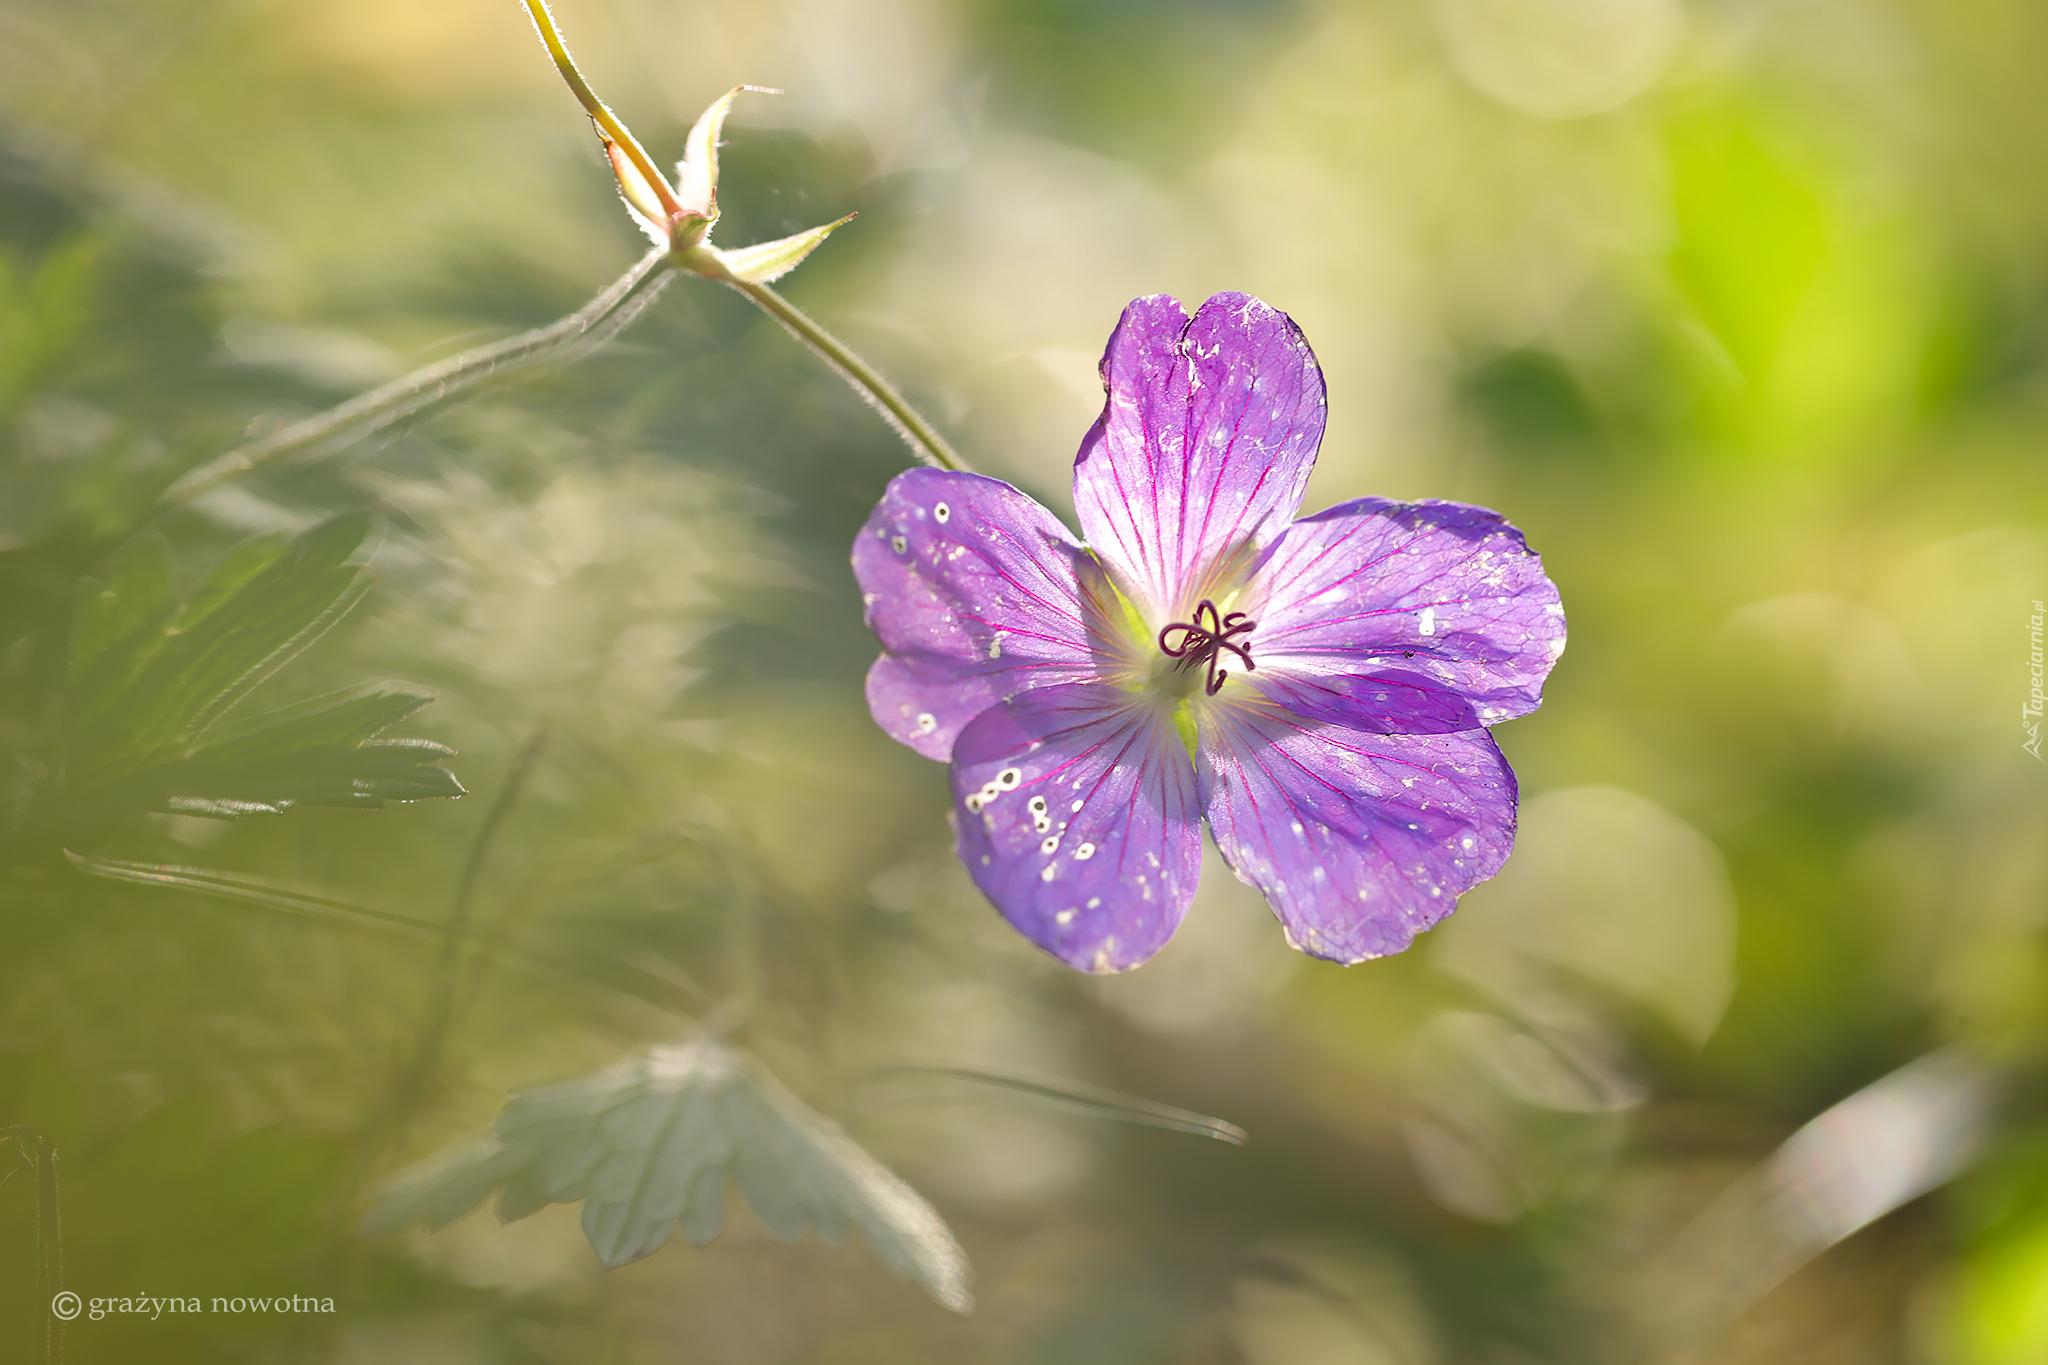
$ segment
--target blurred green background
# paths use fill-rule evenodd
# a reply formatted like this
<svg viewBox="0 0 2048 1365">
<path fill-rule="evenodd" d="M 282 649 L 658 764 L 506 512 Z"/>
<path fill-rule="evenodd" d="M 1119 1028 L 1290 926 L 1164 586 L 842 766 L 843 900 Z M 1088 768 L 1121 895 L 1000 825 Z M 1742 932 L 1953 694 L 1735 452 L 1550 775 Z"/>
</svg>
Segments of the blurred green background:
<svg viewBox="0 0 2048 1365">
<path fill-rule="evenodd" d="M 942 773 L 875 731 L 860 692 L 872 653 L 845 551 L 904 450 L 846 388 L 738 296 L 686 279 L 603 354 L 153 517 L 159 490 L 246 436 L 578 306 L 644 249 L 515 0 L 4 0 L 0 21 L 0 1130 L 0 1361 L 41 1350 L 34 1132 L 58 1151 L 64 1284 L 84 1296 L 314 1294 L 334 1313 L 82 1319 L 63 1334 L 71 1362 L 1012 1362 L 1044 1365 L 1811 1361 L 1999 1365 L 2048 1360 L 2048 770 L 2021 747 L 2048 568 L 2048 11 L 2022 0 L 564 0 L 560 18 L 600 91 L 665 162 L 702 105 L 740 81 L 789 91 L 742 100 L 728 136 L 719 241 L 744 245 L 859 211 L 785 289 L 899 380 L 975 464 L 1064 509 L 1071 455 L 1100 402 L 1093 361 L 1131 296 L 1250 290 L 1296 317 L 1329 375 L 1331 424 L 1307 507 L 1368 493 L 1481 501 L 1523 526 L 1562 590 L 1573 633 L 1541 711 L 1498 732 L 1523 782 L 1523 836 L 1508 870 L 1405 956 L 1345 970 L 1291 954 L 1261 903 L 1215 862 L 1180 937 L 1128 977 L 1077 978 L 1008 932 L 949 858 Z M 734 924 L 757 933 L 763 1003 L 743 1039 L 764 1064 L 934 1202 L 975 1264 L 977 1312 L 950 1315 L 855 1246 L 783 1245 L 734 1201 L 724 1235 L 603 1273 L 565 1204 L 502 1227 L 488 1207 L 441 1231 L 357 1237 L 367 1191 L 405 1163 L 483 1132 L 508 1092 L 676 1041 L 749 973 Z M 374 683 L 436 694 L 390 734 L 445 743 L 468 798 L 215 820 L 74 790 L 84 708 L 65 666 L 80 588 L 147 526 L 179 601 L 236 545 L 374 507 L 362 604 L 257 694 L 256 710 Z M 435 937 L 86 875 L 57 851 L 212 870 L 479 932 L 519 953 L 446 954 Z M 1244 1148 L 1048 1107 L 992 1086 L 877 1083 L 900 1065 L 969 1068 L 1115 1089 L 1243 1124 Z"/>
</svg>

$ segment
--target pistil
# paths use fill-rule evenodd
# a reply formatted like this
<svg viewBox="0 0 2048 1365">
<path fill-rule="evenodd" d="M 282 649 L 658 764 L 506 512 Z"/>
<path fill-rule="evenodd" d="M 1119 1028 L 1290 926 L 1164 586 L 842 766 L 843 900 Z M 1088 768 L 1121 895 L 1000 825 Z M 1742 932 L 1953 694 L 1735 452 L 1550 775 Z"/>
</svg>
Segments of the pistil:
<svg viewBox="0 0 2048 1365">
<path fill-rule="evenodd" d="M 1158 633 L 1158 646 L 1164 654 L 1179 661 L 1181 668 L 1207 665 L 1206 695 L 1216 695 L 1229 673 L 1219 666 L 1222 651 L 1228 650 L 1240 660 L 1247 671 L 1256 667 L 1246 642 L 1233 642 L 1232 636 L 1248 635 L 1257 625 L 1241 612 L 1222 614 L 1211 600 L 1203 599 L 1195 608 L 1192 622 L 1171 622 Z M 1170 641 L 1177 633 L 1180 637 L 1178 647 Z"/>
</svg>

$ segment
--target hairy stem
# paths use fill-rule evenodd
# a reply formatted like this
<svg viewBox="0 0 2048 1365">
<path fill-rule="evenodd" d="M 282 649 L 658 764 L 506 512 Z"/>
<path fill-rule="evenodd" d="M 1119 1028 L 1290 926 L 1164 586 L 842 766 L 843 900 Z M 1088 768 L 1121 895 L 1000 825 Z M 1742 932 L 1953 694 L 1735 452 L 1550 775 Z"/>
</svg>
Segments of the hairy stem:
<svg viewBox="0 0 2048 1365">
<path fill-rule="evenodd" d="M 342 438 L 357 439 L 481 385 L 545 363 L 570 361 L 598 347 L 633 321 L 660 293 L 672 275 L 669 251 L 659 246 L 583 308 L 547 326 L 464 353 L 422 369 L 326 411 L 286 427 L 216 459 L 176 480 L 158 499 L 161 506 L 180 506 L 222 485 L 286 457 Z"/>
<path fill-rule="evenodd" d="M 878 410 L 923 462 L 944 469 L 966 471 L 969 467 L 932 425 L 878 372 L 845 344 L 765 284 L 731 281 L 733 287 L 763 309 L 826 361 Z"/>
</svg>

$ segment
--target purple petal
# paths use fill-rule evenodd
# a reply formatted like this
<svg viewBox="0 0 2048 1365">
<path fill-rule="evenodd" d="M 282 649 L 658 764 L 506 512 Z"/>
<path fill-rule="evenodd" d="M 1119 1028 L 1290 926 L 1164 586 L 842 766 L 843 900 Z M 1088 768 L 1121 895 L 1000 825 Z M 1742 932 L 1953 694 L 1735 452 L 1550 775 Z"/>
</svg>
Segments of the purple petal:
<svg viewBox="0 0 2048 1365">
<path fill-rule="evenodd" d="M 1215 294 L 1188 320 L 1178 301 L 1163 294 L 1133 301 L 1112 334 L 1100 368 L 1108 395 L 1103 414 L 1084 439 L 1075 466 L 1074 497 L 1082 531 L 1156 627 L 1184 615 L 1200 597 L 1213 596 L 1295 514 L 1324 429 L 1325 397 L 1321 373 L 1305 338 L 1286 315 L 1245 294 Z"/>
<path fill-rule="evenodd" d="M 1557 590 L 1517 529 L 1488 509 L 1447 502 L 1398 503 L 1366 497 L 1292 524 L 1267 552 L 1239 606 L 1258 623 L 1250 639 L 1259 681 L 1288 677 L 1310 685 L 1302 695 L 1273 698 L 1298 713 L 1369 729 L 1428 734 L 1498 723 L 1536 709 L 1545 679 L 1565 645 L 1565 621 Z M 1461 700 L 1474 719 L 1457 724 Z"/>
<path fill-rule="evenodd" d="M 1097 676 L 1090 623 L 1097 611 L 1087 584 L 1100 584 L 1101 570 L 1050 512 L 1010 485 L 978 475 L 916 468 L 894 478 L 855 543 L 851 560 L 866 603 L 866 618 L 887 652 L 869 675 L 868 697 L 874 718 L 885 732 L 926 756 L 945 762 L 962 726 L 989 706 L 1024 689 Z"/>
<path fill-rule="evenodd" d="M 1295 947 L 1314 956 L 1348 964 L 1397 952 L 1452 911 L 1458 895 L 1498 871 L 1513 845 L 1517 792 L 1514 776 L 1487 730 L 1421 736 L 1377 734 L 1298 718 L 1266 703 L 1238 701 L 1204 711 L 1196 774 L 1216 845 L 1235 871 L 1265 894 Z"/>
<path fill-rule="evenodd" d="M 976 717 L 1003 699 L 1000 686 L 1008 670 L 991 673 L 964 671 L 950 660 L 934 661 L 885 653 L 877 658 L 867 674 L 866 695 L 872 717 L 886 733 L 925 757 L 941 762 L 949 761 L 958 733 Z"/>
<path fill-rule="evenodd" d="M 1155 705 L 1117 687 L 1087 682 L 1030 690 L 982 714 L 963 731 L 954 749 L 952 775 L 957 853 L 982 891 L 1018 931 L 1069 966 L 1092 972 L 1122 971 L 1150 959 L 1175 931 L 1195 893 L 1200 863 L 1199 815 L 1192 764 L 1177 728 Z"/>
<path fill-rule="evenodd" d="M 1342 674 L 1296 660 L 1261 658 L 1255 671 L 1231 673 L 1281 709 L 1304 718 L 1331 722 L 1376 734 L 1439 734 L 1482 728 L 1473 702 L 1439 681 L 1400 668 L 1364 674 Z"/>
</svg>

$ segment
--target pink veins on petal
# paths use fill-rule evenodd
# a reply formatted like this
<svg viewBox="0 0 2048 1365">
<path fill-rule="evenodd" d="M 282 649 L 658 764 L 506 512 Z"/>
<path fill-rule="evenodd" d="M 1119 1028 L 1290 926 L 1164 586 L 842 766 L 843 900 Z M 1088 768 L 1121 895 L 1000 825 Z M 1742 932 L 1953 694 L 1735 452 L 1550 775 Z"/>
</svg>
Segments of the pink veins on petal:
<svg viewBox="0 0 2048 1365">
<path fill-rule="evenodd" d="M 1361 499 L 1293 521 L 1324 430 L 1323 378 L 1305 339 L 1287 316 L 1244 294 L 1218 294 L 1191 317 L 1166 295 L 1134 300 L 1113 332 L 1101 366 L 1108 397 L 1075 462 L 1074 499 L 1086 545 L 1019 489 L 983 476 L 918 468 L 894 478 L 857 540 L 852 557 L 869 621 L 884 647 L 867 680 L 871 713 L 891 737 L 950 766 L 956 850 L 981 890 L 1027 939 L 1081 971 L 1120 971 L 1140 964 L 1167 942 L 1195 894 L 1203 818 L 1227 862 L 1265 895 L 1296 948 L 1343 963 L 1396 953 L 1502 865 L 1513 842 L 1517 796 L 1513 775 L 1487 728 L 1533 710 L 1566 638 L 1559 596 L 1519 531 L 1494 512 L 1462 504 Z"/>
</svg>

